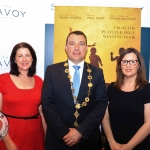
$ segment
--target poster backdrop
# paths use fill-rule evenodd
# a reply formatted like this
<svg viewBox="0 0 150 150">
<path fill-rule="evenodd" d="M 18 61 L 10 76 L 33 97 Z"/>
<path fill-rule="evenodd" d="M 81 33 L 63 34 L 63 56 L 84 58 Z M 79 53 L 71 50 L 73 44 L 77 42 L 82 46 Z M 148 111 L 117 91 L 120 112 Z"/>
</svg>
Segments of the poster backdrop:
<svg viewBox="0 0 150 150">
<path fill-rule="evenodd" d="M 64 49 L 65 43 L 66 38 L 69 32 L 76 30 L 81 30 L 86 34 L 88 43 L 88 52 L 85 60 L 90 63 L 96 62 L 93 64 L 103 69 L 106 82 L 109 83 L 115 80 L 116 76 L 116 62 L 117 58 L 121 52 L 125 49 L 129 47 L 134 47 L 140 51 L 140 47 L 141 23 L 141 8 L 133 8 L 111 7 L 107 7 L 73 6 L 56 6 L 55 9 L 54 44 L 54 63 L 66 60 L 67 59 L 66 54 Z"/>
<path fill-rule="evenodd" d="M 149 34 L 145 37 L 145 33 L 149 33 L 150 30 L 150 21 L 146 18 L 150 18 L 150 1 L 148 0 L 137 1 L 133 0 L 113 0 L 115 1 L 109 0 L 102 1 L 94 0 L 90 1 L 82 0 L 84 1 L 78 0 L 33 0 L 29 1 L 21 0 L 0 0 L 0 74 L 5 72 L 9 72 L 10 68 L 9 57 L 10 57 L 10 53 L 14 45 L 22 41 L 27 42 L 31 44 L 35 50 L 37 55 L 37 74 L 42 78 L 44 78 L 45 69 L 48 65 L 53 63 L 53 53 L 54 49 L 53 38 L 54 40 L 53 33 L 55 13 L 55 6 L 90 6 L 88 7 L 98 6 L 109 7 L 107 6 L 114 7 L 139 8 L 141 9 L 141 27 L 147 27 L 145 32 L 144 31 L 142 38 L 144 39 L 141 41 L 145 42 L 145 40 L 149 39 Z M 143 44 L 141 51 L 145 53 L 149 50 L 149 44 Z M 148 68 L 146 68 L 148 73 L 149 78 L 149 57 L 147 63 Z M 115 57 L 118 53 L 112 50 Z M 67 29 L 66 35 L 69 31 L 68 26 L 72 26 L 68 24 Z M 99 48 L 101 47 L 96 47 L 98 51 L 103 50 Z M 88 44 L 93 44 L 95 40 L 93 40 Z M 90 26 L 90 24 L 86 24 L 84 27 Z M 96 34 L 101 34 L 99 30 Z M 115 64 L 115 60 L 111 62 Z M 94 30 L 90 27 L 91 31 Z M 67 27 L 64 24 L 63 27 Z M 109 46 L 112 44 L 110 42 Z M 119 13 L 122 15 L 122 12 Z M 67 14 L 67 9 L 66 12 Z"/>
</svg>

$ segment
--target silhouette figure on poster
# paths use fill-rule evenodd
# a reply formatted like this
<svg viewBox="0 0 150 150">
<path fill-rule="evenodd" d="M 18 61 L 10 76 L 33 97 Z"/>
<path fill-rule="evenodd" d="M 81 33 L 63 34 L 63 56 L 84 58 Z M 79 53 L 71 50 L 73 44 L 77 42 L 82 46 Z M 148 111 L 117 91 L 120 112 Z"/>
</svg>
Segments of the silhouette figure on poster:
<svg viewBox="0 0 150 150">
<path fill-rule="evenodd" d="M 95 47 L 92 47 L 90 50 L 91 53 L 89 57 L 90 61 L 90 65 L 91 64 L 95 66 L 99 67 L 99 63 L 101 67 L 102 66 L 103 66 L 101 58 L 97 55 L 96 56 L 96 52 L 97 52 Z"/>
<path fill-rule="evenodd" d="M 116 59 L 116 63 L 117 62 L 120 56 L 125 50 L 123 47 L 119 48 L 118 54 L 120 55 L 118 56 L 113 57 L 113 52 L 110 53 L 111 57 L 111 61 L 115 61 Z M 117 67 L 116 70 L 117 72 Z"/>
<path fill-rule="evenodd" d="M 91 44 L 93 45 L 86 45 L 89 47 L 96 46 L 96 43 Z"/>
<path fill-rule="evenodd" d="M 119 55 L 119 56 L 117 56 L 113 57 L 113 52 L 110 53 L 111 57 L 111 61 L 115 61 L 116 60 L 117 61 L 120 55 L 126 50 L 122 47 L 120 48 L 119 49 L 119 53 L 118 51 Z"/>
</svg>

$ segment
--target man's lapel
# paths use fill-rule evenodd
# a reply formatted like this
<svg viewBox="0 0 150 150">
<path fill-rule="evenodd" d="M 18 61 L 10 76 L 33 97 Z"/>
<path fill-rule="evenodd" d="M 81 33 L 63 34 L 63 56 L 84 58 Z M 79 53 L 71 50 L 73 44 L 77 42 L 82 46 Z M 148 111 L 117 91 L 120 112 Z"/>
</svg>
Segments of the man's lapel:
<svg viewBox="0 0 150 150">
<path fill-rule="evenodd" d="M 68 73 L 65 72 L 66 67 L 65 67 L 63 63 L 62 66 L 60 69 L 63 81 L 63 83 L 65 86 L 66 90 L 62 91 L 62 92 L 66 91 L 66 95 L 67 93 L 71 102 L 72 100 L 72 105 L 74 103 L 71 89 L 70 80 L 68 77 Z"/>
</svg>

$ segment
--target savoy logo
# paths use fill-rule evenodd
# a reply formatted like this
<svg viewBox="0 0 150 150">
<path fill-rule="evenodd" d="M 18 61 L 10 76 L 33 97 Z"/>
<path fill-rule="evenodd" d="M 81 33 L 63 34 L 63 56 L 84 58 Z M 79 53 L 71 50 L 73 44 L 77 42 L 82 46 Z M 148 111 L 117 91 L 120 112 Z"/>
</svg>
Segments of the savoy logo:
<svg viewBox="0 0 150 150">
<path fill-rule="evenodd" d="M 0 18 L 4 18 L 8 19 L 9 17 L 9 19 L 18 18 L 24 18 L 26 14 L 26 11 L 15 9 L 12 8 L 12 6 L 5 5 L 1 5 L 3 6 L 0 6 Z"/>
<path fill-rule="evenodd" d="M 10 60 L 9 56 L 0 56 L 0 73 L 5 72 L 10 70 Z"/>
</svg>

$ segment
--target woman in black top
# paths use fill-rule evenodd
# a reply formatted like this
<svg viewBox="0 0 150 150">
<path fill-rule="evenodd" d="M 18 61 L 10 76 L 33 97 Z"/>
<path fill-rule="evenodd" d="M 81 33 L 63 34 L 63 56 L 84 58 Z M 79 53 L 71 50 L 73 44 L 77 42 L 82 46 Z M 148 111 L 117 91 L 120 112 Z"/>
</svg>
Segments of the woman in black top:
<svg viewBox="0 0 150 150">
<path fill-rule="evenodd" d="M 133 48 L 127 48 L 122 54 L 119 59 L 117 63 L 117 78 L 115 83 L 111 83 L 107 90 L 108 92 L 109 103 L 104 118 L 102 122 L 104 131 L 106 135 L 107 139 L 106 146 L 105 150 L 150 150 L 149 144 L 150 140 L 149 141 L 150 123 L 150 85 L 145 77 L 145 70 L 144 61 L 141 54 L 137 50 Z"/>
</svg>

